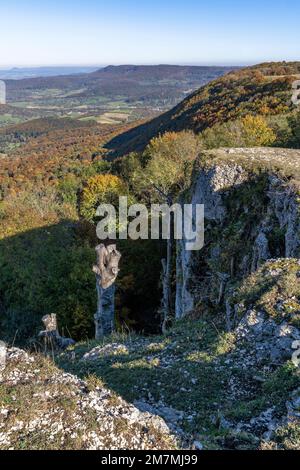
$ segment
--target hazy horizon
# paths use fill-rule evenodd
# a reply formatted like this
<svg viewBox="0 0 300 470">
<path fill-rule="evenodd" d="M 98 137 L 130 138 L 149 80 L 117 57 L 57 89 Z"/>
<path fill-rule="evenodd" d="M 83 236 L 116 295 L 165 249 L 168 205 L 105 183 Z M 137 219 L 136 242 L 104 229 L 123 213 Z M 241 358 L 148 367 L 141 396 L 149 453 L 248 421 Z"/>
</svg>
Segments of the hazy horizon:
<svg viewBox="0 0 300 470">
<path fill-rule="evenodd" d="M 234 63 L 226 61 L 218 63 L 219 62 L 203 62 L 199 61 L 194 63 L 188 62 L 153 62 L 149 63 L 145 62 L 138 62 L 108 63 L 104 64 L 92 63 L 70 63 L 54 64 L 50 63 L 38 64 L 14 64 L 16 63 L 0 65 L 0 70 L 23 69 L 55 68 L 74 68 L 79 67 L 94 68 L 104 68 L 110 66 L 125 66 L 129 65 L 138 66 L 158 66 L 162 65 L 185 66 L 197 66 L 210 67 L 217 66 L 215 67 L 230 66 L 243 66 L 254 65 L 259 62 L 243 62 L 243 61 Z"/>
</svg>

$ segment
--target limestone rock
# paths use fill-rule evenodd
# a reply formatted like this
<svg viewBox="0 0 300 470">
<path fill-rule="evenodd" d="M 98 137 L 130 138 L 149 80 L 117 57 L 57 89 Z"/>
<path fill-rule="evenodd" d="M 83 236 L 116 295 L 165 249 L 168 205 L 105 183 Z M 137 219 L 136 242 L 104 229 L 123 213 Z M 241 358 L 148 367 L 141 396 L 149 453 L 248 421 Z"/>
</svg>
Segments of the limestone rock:
<svg viewBox="0 0 300 470">
<path fill-rule="evenodd" d="M 292 346 L 295 339 L 300 339 L 300 332 L 298 328 L 288 324 L 284 321 L 277 325 L 275 321 L 267 316 L 265 313 L 253 310 L 249 310 L 241 320 L 236 330 L 236 335 L 239 340 L 244 340 L 249 346 L 253 354 L 255 354 L 258 362 L 269 361 L 276 363 L 282 363 L 286 360 L 292 358 L 293 350 Z"/>
<path fill-rule="evenodd" d="M 222 149 L 205 151 L 200 155 L 198 169 L 188 195 L 181 203 L 205 204 L 205 246 L 200 252 L 185 251 L 185 239 L 177 242 L 177 264 L 176 318 L 180 318 L 192 311 L 197 304 L 206 303 L 218 303 L 220 284 L 217 272 L 225 272 L 232 280 L 243 277 L 256 270 L 266 260 L 276 257 L 300 257 L 300 232 L 299 199 L 293 183 L 288 183 L 279 170 L 269 170 L 273 167 L 284 169 L 286 165 L 297 165 L 300 160 L 300 152 L 295 150 L 259 148 L 248 149 Z M 263 169 L 261 179 L 257 175 L 256 168 Z"/>
<path fill-rule="evenodd" d="M 43 449 L 106 450 L 120 450 L 141 449 L 153 450 L 176 449 L 179 442 L 175 432 L 170 430 L 165 421 L 160 417 L 147 411 L 142 411 L 111 391 L 101 386 L 90 388 L 88 384 L 74 375 L 66 373 L 54 367 L 49 360 L 40 356 L 32 356 L 24 351 L 14 348 L 8 350 L 5 370 L 0 380 L 12 398 L 10 402 L 0 407 L 0 449 L 20 449 L 20 444 L 26 438 L 26 449 L 36 448 L 37 444 Z M 26 402 L 26 407 L 17 406 L 12 399 L 17 396 Z"/>
</svg>

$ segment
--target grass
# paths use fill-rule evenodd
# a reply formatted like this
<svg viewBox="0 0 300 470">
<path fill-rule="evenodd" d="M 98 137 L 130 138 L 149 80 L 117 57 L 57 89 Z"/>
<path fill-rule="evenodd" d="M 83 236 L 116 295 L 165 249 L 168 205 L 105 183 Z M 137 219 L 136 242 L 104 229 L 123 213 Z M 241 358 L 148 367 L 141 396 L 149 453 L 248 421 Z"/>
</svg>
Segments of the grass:
<svg viewBox="0 0 300 470">
<path fill-rule="evenodd" d="M 71 432 L 65 430 L 78 428 L 79 421 L 90 431 L 100 432 L 97 418 L 92 409 L 87 415 L 78 411 L 78 393 L 75 386 L 56 382 L 53 378 L 63 370 L 76 375 L 84 380 L 86 393 L 92 393 L 104 388 L 110 390 L 109 406 L 115 408 L 119 406 L 120 397 L 140 408 L 143 402 L 155 407 L 154 414 L 161 414 L 168 421 L 161 410 L 166 409 L 174 411 L 181 416 L 176 422 L 188 439 L 201 441 L 206 449 L 254 449 L 271 447 L 280 448 L 299 448 L 300 442 L 298 430 L 291 425 L 279 427 L 270 443 L 265 443 L 261 436 L 248 432 L 236 432 L 235 427 L 240 421 L 247 422 L 272 406 L 275 410 L 275 416 L 284 416 L 286 412 L 285 403 L 290 393 L 300 385 L 300 380 L 291 361 L 276 369 L 265 367 L 245 366 L 243 358 L 247 353 L 242 344 L 236 344 L 235 334 L 224 332 L 221 321 L 216 317 L 186 319 L 175 324 L 167 335 L 147 337 L 116 333 L 101 342 L 93 340 L 77 344 L 55 358 L 56 365 L 46 358 L 36 355 L 34 365 L 11 364 L 5 373 L 14 375 L 17 371 L 18 385 L 9 380 L 0 386 L 0 408 L 9 409 L 8 421 L 14 428 L 21 422 L 30 423 L 45 416 L 45 423 L 40 423 L 40 427 L 29 432 L 22 429 L 14 436 L 10 445 L 18 449 L 32 448 L 37 449 L 74 449 L 85 448 L 84 432 L 80 427 L 74 439 Z M 91 360 L 83 360 L 83 355 L 98 347 L 106 352 Z M 135 432 L 133 427 L 130 432 L 122 420 L 116 421 L 114 431 L 121 433 Z M 163 437 L 153 430 L 153 439 L 159 441 Z M 228 428 L 224 423 L 229 421 L 233 427 Z M 258 375 L 262 378 L 258 382 L 253 378 Z M 63 423 L 63 429 L 58 426 L 54 423 Z M 124 347 L 113 348 L 112 343 Z M 163 449 L 166 442 L 159 442 Z"/>
<path fill-rule="evenodd" d="M 286 318 L 292 325 L 300 327 L 300 278 L 299 280 L 300 265 L 298 259 L 278 259 L 266 262 L 258 271 L 247 277 L 238 287 L 230 302 L 237 304 L 242 302 L 245 308 L 253 307 L 265 312 L 276 321 L 279 322 Z"/>
<path fill-rule="evenodd" d="M 226 163 L 229 165 L 239 165 L 247 171 L 254 173 L 260 173 L 264 172 L 273 173 L 283 177 L 284 178 L 291 178 L 296 181 L 299 181 L 300 177 L 300 150 L 291 149 L 267 148 L 263 148 L 246 149 L 248 148 L 234 149 L 224 149 L 208 150 L 201 153 L 199 160 L 199 165 L 203 167 L 211 167 L 221 163 Z"/>
<path fill-rule="evenodd" d="M 236 400 L 234 407 L 229 407 L 225 413 L 226 418 L 232 419 L 236 422 L 243 420 L 249 420 L 254 416 L 258 416 L 260 413 L 269 408 L 275 407 L 275 413 L 279 416 L 285 413 L 285 403 L 289 393 L 296 389 L 300 384 L 300 378 L 295 372 L 295 367 L 291 362 L 287 362 L 276 370 L 264 372 L 260 374 L 263 380 L 264 381 L 257 385 L 256 390 L 245 399 Z M 235 372 L 241 379 L 241 370 Z M 248 376 L 249 381 L 253 380 L 251 372 Z M 244 379 L 246 379 L 246 375 L 244 373 Z"/>
<path fill-rule="evenodd" d="M 228 345 L 223 336 L 219 339 L 216 331 L 210 322 L 190 322 L 186 325 L 189 332 L 188 337 L 184 336 L 182 329 L 183 325 L 177 326 L 165 337 L 160 336 L 148 338 L 130 338 L 124 341 L 124 338 L 113 338 L 113 341 L 122 342 L 127 346 L 127 353 L 107 355 L 92 361 L 81 361 L 83 354 L 91 349 L 96 343 L 82 344 L 75 346 L 69 360 L 66 354 L 58 359 L 58 365 L 82 377 L 91 376 L 97 377 L 111 389 L 130 401 L 143 399 L 148 400 L 149 392 L 155 401 L 161 400 L 169 406 L 184 412 L 189 415 L 196 410 L 197 420 L 201 420 L 203 425 L 208 423 L 208 410 L 213 411 L 213 400 L 220 401 L 226 386 L 227 374 L 225 370 L 220 374 L 216 374 L 211 361 L 212 356 L 219 357 L 228 349 Z M 201 346 L 207 351 L 207 355 L 198 356 L 197 353 Z M 184 424 L 187 430 L 193 428 L 188 421 Z M 111 338 L 100 344 L 105 345 Z"/>
<path fill-rule="evenodd" d="M 278 415 L 285 413 L 285 403 L 289 392 L 295 389 L 300 383 L 299 377 L 295 373 L 294 367 L 290 362 L 275 371 L 267 369 L 263 371 L 253 366 L 245 368 L 240 351 L 241 345 L 236 345 L 235 334 L 224 332 L 222 325 L 216 318 L 203 318 L 198 320 L 187 320 L 176 323 L 166 336 L 144 337 L 129 337 L 116 335 L 102 342 L 82 343 L 57 358 L 58 365 L 62 368 L 89 380 L 98 381 L 131 402 L 144 401 L 150 404 L 162 404 L 183 413 L 184 419 L 179 423 L 184 432 L 195 437 L 199 436 L 207 449 L 220 448 L 230 448 L 234 446 L 256 449 L 262 442 L 257 436 L 247 433 L 237 435 L 233 431 L 223 427 L 222 416 L 234 423 L 245 420 L 249 420 L 269 408 L 274 406 Z M 94 347 L 107 345 L 112 342 L 124 345 L 127 349 L 116 354 L 111 352 L 90 361 L 82 360 L 83 355 Z M 238 396 L 231 392 L 231 382 L 238 383 Z M 263 375 L 263 383 L 253 380 L 254 375 Z"/>
<path fill-rule="evenodd" d="M 29 450 L 66 450 L 124 448 L 136 448 L 140 441 L 150 449 L 174 449 L 177 445 L 172 437 L 165 432 L 161 432 L 155 424 L 150 422 L 146 429 L 144 423 L 139 421 L 135 418 L 129 423 L 123 410 L 128 405 L 120 400 L 117 395 L 105 392 L 101 400 L 92 405 L 103 385 L 98 379 L 90 377 L 84 384 L 63 375 L 49 359 L 37 354 L 30 363 L 19 360 L 7 363 L 4 373 L 4 378 L 0 386 L 0 406 L 2 422 L 0 433 L 0 449 Z"/>
</svg>

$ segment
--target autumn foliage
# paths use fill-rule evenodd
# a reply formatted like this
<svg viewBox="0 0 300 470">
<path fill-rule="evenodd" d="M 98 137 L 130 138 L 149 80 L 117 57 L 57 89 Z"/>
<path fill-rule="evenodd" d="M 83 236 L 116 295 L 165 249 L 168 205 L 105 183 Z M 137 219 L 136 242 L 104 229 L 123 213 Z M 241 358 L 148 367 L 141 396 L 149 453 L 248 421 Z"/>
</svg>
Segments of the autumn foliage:
<svg viewBox="0 0 300 470">
<path fill-rule="evenodd" d="M 83 189 L 80 202 L 80 212 L 83 217 L 90 221 L 94 219 L 96 210 L 99 204 L 104 203 L 118 205 L 118 196 L 126 195 L 127 191 L 126 184 L 117 176 L 109 174 L 99 174 L 89 179 Z"/>
</svg>

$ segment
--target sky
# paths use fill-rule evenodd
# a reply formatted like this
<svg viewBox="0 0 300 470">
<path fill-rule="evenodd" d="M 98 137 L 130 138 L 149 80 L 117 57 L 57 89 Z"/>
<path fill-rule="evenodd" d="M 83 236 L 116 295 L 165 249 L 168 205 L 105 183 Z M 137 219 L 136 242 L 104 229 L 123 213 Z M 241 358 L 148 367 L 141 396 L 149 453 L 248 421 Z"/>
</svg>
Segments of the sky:
<svg viewBox="0 0 300 470">
<path fill-rule="evenodd" d="M 248 64 L 275 60 L 300 60 L 300 30 L 299 26 L 300 8 L 300 1 L 238 0 L 103 0 L 0 0 L 0 67 L 24 66 L 61 65 L 158 64 L 166 64 L 233 65 Z"/>
</svg>

